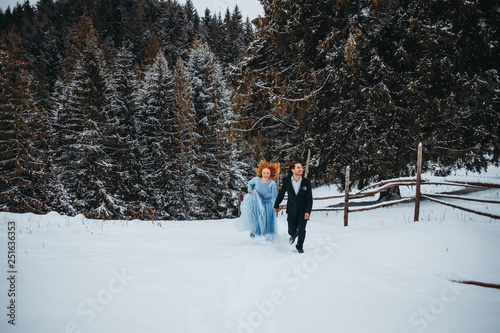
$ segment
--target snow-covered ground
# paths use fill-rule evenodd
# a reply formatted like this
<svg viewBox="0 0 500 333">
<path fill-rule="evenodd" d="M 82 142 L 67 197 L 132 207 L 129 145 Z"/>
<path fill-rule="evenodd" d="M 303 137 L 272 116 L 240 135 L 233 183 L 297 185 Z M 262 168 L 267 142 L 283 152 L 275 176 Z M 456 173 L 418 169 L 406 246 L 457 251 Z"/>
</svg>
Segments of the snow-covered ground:
<svg viewBox="0 0 500 333">
<path fill-rule="evenodd" d="M 469 280 L 500 284 L 500 221 L 468 213 L 424 200 L 421 204 L 420 222 L 413 223 L 413 203 L 349 214 L 349 227 L 343 227 L 342 213 L 314 212 L 308 225 L 304 254 L 299 254 L 288 243 L 285 214 L 278 217 L 279 236 L 272 242 L 261 239 L 250 239 L 247 233 L 236 232 L 233 220 L 205 221 L 100 221 L 87 219 L 82 216 L 68 217 L 53 213 L 46 215 L 0 213 L 0 266 L 3 276 L 0 282 L 1 332 L 91 332 L 200 332 L 221 333 L 225 332 L 340 333 L 467 332 L 496 333 L 500 331 L 500 290 L 454 283 L 450 280 Z M 8 227 L 16 227 L 16 259 L 14 268 L 8 267 Z M 484 176 L 491 182 L 500 180 L 499 168 L 492 168 L 486 175 L 464 174 L 453 175 L 461 180 L 476 181 Z M 474 208 L 500 216 L 500 204 L 478 204 Z M 499 200 L 500 188 L 468 195 Z M 313 192 L 316 197 L 337 194 L 336 188 L 331 186 L 317 189 Z M 15 301 L 15 326 L 9 324 L 9 303 Z M 9 290 L 15 290 L 15 296 L 9 295 Z M 323 204 L 315 201 L 316 208 Z"/>
</svg>

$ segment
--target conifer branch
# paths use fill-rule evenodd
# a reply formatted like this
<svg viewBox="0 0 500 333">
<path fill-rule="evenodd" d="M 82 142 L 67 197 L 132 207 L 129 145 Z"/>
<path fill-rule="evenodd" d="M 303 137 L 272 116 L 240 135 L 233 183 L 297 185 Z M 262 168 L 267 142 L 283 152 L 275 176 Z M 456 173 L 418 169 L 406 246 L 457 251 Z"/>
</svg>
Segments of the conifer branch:
<svg viewBox="0 0 500 333">
<path fill-rule="evenodd" d="M 299 127 L 287 123 L 273 115 L 265 115 L 255 122 L 251 128 L 247 129 L 234 129 L 235 131 L 246 132 L 250 132 L 263 120 L 267 118 L 268 119 L 272 119 L 285 125 L 286 126 L 296 130 Z"/>
<path fill-rule="evenodd" d="M 270 95 L 278 99 L 290 102 L 297 102 L 308 101 L 308 99 L 322 90 L 328 81 L 330 75 L 329 73 L 327 77 L 321 86 L 317 89 L 313 91 L 306 96 L 300 98 L 292 99 L 284 97 L 277 95 L 272 92 L 272 87 L 267 87 L 255 82 L 254 84 L 258 87 L 264 90 L 267 90 Z"/>
</svg>

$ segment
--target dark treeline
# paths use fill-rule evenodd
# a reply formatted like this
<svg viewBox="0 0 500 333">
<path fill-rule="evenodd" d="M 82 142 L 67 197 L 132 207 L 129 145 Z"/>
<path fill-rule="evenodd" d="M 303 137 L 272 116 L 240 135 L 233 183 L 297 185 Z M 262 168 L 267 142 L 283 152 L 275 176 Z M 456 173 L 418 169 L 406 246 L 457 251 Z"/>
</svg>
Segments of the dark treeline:
<svg viewBox="0 0 500 333">
<path fill-rule="evenodd" d="M 207 10 L 201 20 L 190 1 L 182 5 L 175 1 L 85 0 L 51 1 L 40 1 L 34 8 L 26 3 L 0 13 L 2 28 L 0 63 L 2 74 L 0 83 L 1 131 L 0 141 L 1 167 L 0 200 L 3 210 L 19 212 L 46 212 L 52 210 L 72 215 L 81 213 L 94 218 L 137 218 L 182 219 L 234 217 L 237 213 L 237 194 L 245 185 L 251 171 L 245 163 L 254 164 L 247 147 L 227 130 L 236 124 L 230 106 L 231 95 L 224 72 L 228 65 L 236 60 L 254 35 L 248 18 L 244 23 L 237 7 L 223 14 L 213 15 Z"/>
<path fill-rule="evenodd" d="M 43 213 L 52 210 L 71 215 L 78 214 L 99 218 L 135 218 L 188 219 L 235 217 L 238 191 L 244 189 L 258 157 L 280 162 L 305 161 L 308 148 L 312 151 L 311 177 L 316 184 L 341 182 L 346 165 L 351 165 L 351 177 L 359 187 L 377 180 L 413 174 L 418 142 L 424 143 L 425 168 L 445 174 L 457 166 L 479 171 L 500 160 L 499 63 L 500 8 L 496 1 L 435 0 L 415 1 L 389 0 L 261 0 L 266 16 L 250 22 L 243 19 L 237 7 L 222 14 L 205 13 L 201 18 L 190 2 L 147 0 L 40 0 L 35 7 L 27 3 L 0 12 L 0 162 L 0 210 Z"/>
</svg>

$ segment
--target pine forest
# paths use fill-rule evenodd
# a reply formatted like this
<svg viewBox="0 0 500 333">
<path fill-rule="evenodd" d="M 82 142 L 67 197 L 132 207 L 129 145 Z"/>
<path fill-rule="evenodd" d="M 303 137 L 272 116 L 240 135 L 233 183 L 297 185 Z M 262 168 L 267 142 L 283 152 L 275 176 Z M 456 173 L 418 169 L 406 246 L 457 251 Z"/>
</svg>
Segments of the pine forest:
<svg viewBox="0 0 500 333">
<path fill-rule="evenodd" d="M 72 216 L 81 214 L 94 219 L 154 219 L 177 220 L 230 218 L 238 215 L 238 194 L 244 192 L 259 160 L 275 161 L 285 165 L 293 161 L 305 163 L 309 149 L 311 153 L 309 177 L 314 185 L 331 184 L 342 186 L 346 166 L 350 166 L 353 186 L 360 188 L 380 180 L 414 175 L 417 146 L 424 144 L 424 168 L 444 176 L 458 167 L 481 172 L 500 162 L 500 4 L 493 0 L 261 0 L 265 17 L 244 18 L 237 5 L 223 13 L 197 12 L 190 0 L 40 0 L 34 6 L 27 2 L 0 11 L 0 211 L 44 213 L 54 211 Z"/>
</svg>

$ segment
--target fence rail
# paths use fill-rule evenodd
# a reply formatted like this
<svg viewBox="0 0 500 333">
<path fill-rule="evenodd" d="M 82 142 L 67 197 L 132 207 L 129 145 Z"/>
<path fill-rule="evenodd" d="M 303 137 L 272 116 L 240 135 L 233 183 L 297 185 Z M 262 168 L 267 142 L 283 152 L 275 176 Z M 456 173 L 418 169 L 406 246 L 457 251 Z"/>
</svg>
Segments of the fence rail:
<svg viewBox="0 0 500 333">
<path fill-rule="evenodd" d="M 492 218 L 496 219 L 500 219 L 500 216 L 488 213 L 477 211 L 467 208 L 455 205 L 435 199 L 428 195 L 422 195 L 422 197 L 423 197 L 434 202 L 448 206 L 462 210 L 472 213 Z M 482 202 L 484 201 L 476 200 L 474 201 L 478 201 Z M 493 202 L 496 203 L 500 203 L 498 202 Z"/>
<path fill-rule="evenodd" d="M 445 202 L 437 198 L 469 201 L 493 204 L 500 204 L 500 200 L 470 198 L 456 195 L 450 195 L 445 193 L 433 194 L 429 194 L 421 193 L 421 188 L 429 185 L 452 186 L 481 189 L 490 188 L 500 188 L 500 184 L 479 182 L 447 181 L 440 182 L 421 180 L 422 150 L 422 144 L 419 144 L 418 150 L 417 169 L 417 174 L 415 179 L 401 179 L 385 180 L 366 187 L 359 191 L 353 194 L 348 194 L 350 182 L 349 176 L 351 171 L 349 166 L 346 168 L 345 193 L 340 195 L 315 198 L 313 200 L 344 199 L 344 206 L 340 202 L 337 207 L 333 207 L 313 209 L 312 211 L 344 211 L 344 226 L 348 226 L 348 214 L 350 213 L 371 210 L 400 204 L 404 203 L 415 202 L 415 210 L 414 221 L 419 221 L 420 199 L 426 199 L 441 204 L 466 211 L 472 213 L 500 220 L 500 216 L 488 213 L 478 211 Z M 374 196 L 393 187 L 398 187 L 401 186 L 416 186 L 415 196 L 413 197 L 375 203 L 370 205 L 353 208 L 349 203 L 350 200 L 359 199 Z M 287 207 L 283 204 L 280 208 Z M 355 202 L 358 206 L 361 203 Z"/>
<path fill-rule="evenodd" d="M 353 209 L 349 208 L 347 212 L 357 212 L 371 210 L 395 205 L 403 203 L 407 203 L 412 202 L 416 199 L 413 198 L 405 198 L 403 199 L 383 202 L 371 205 Z M 312 209 L 312 211 L 344 211 L 345 209 L 344 207 L 340 207 L 338 208 L 324 208 Z"/>
<path fill-rule="evenodd" d="M 466 201 L 493 204 L 500 204 L 500 200 L 484 199 L 470 198 L 457 195 L 437 194 L 429 194 L 421 193 L 421 197 L 428 200 L 455 208 L 464 210 L 473 213 L 497 219 L 500 219 L 500 216 L 492 214 L 477 211 L 456 205 L 450 204 L 437 199 L 437 198 L 461 200 Z M 370 210 L 387 207 L 404 203 L 416 202 L 414 197 L 406 198 L 378 203 L 357 208 L 352 208 L 348 205 L 348 213 L 365 211 Z M 390 186 L 385 186 L 373 191 L 363 193 L 359 194 L 364 190 L 348 196 L 349 200 L 364 198 L 375 195 L 391 187 L 407 185 L 408 186 L 415 186 L 416 182 L 415 180 L 410 182 L 400 183 L 396 181 L 389 181 L 394 183 Z M 469 186 L 478 188 L 481 186 L 475 185 L 468 185 L 464 183 L 436 182 L 422 182 L 421 186 L 432 185 L 461 186 L 459 187 Z M 313 209 L 313 211 L 344 211 L 346 207 L 342 207 L 338 207 Z M 345 197 L 343 195 L 339 195 L 335 196 L 315 198 L 313 199 L 315 200 L 340 199 Z M 500 185 L 494 184 L 484 184 L 484 188 L 500 188 Z M 372 188 L 383 183 L 387 185 L 387 181 L 369 186 Z"/>
</svg>

